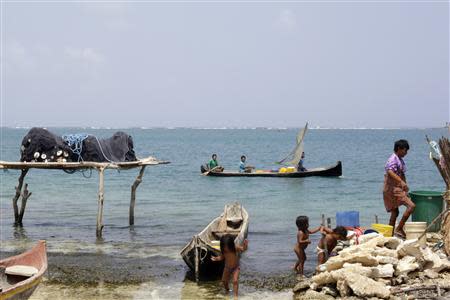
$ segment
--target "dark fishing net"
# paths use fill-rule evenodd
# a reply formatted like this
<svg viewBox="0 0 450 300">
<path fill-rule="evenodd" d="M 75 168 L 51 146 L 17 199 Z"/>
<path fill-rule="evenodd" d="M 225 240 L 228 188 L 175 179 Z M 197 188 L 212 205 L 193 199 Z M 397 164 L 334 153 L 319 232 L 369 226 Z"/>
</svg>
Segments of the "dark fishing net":
<svg viewBox="0 0 450 300">
<path fill-rule="evenodd" d="M 124 132 L 116 132 L 112 137 L 105 139 L 98 139 L 97 137 L 90 135 L 83 141 L 83 146 L 81 154 L 83 161 L 108 162 L 117 162 L 136 161 L 137 159 L 135 155 L 132 137 Z"/>
<path fill-rule="evenodd" d="M 52 133 L 45 129 L 41 128 L 32 128 L 24 137 L 22 141 L 21 148 L 21 156 L 20 160 L 28 162 L 35 161 L 57 161 L 58 158 L 62 159 L 71 160 L 70 154 L 71 154 L 70 148 L 66 145 L 62 138 Z"/>
<path fill-rule="evenodd" d="M 43 128 L 32 128 L 22 140 L 21 151 L 21 161 L 25 161 L 29 162 L 34 161 L 43 162 L 48 161 L 71 162 L 69 161 L 117 162 L 136 161 L 137 159 L 134 151 L 134 147 L 132 137 L 124 132 L 115 132 L 112 137 L 104 139 L 99 139 L 92 135 L 66 135 L 62 137 L 56 135 Z"/>
</svg>

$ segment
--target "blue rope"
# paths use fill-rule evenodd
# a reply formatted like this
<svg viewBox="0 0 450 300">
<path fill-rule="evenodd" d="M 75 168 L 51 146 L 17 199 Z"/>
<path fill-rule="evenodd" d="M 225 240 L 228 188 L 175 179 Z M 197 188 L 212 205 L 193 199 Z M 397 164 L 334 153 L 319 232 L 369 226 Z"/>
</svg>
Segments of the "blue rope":
<svg viewBox="0 0 450 300">
<path fill-rule="evenodd" d="M 78 162 L 80 162 L 80 160 L 83 160 L 81 155 L 83 142 L 89 135 L 87 134 L 71 134 L 67 135 L 63 135 L 62 138 L 67 144 L 70 148 L 73 153 L 74 154 L 78 156 Z"/>
</svg>

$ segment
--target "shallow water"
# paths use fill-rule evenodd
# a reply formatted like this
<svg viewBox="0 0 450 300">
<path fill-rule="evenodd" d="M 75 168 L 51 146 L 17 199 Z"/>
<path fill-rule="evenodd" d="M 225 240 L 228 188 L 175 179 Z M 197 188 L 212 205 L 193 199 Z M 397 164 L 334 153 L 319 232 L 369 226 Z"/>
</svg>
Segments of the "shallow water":
<svg viewBox="0 0 450 300">
<path fill-rule="evenodd" d="M 162 283 L 158 280 L 140 283 L 152 286 L 148 290 L 157 291 L 158 295 L 166 295 L 165 286 L 177 291 L 177 299 L 188 284 L 189 293 L 199 293 L 206 299 L 215 293 L 218 283 L 194 288 L 184 279 L 187 269 L 178 254 L 186 242 L 222 211 L 225 203 L 236 200 L 240 201 L 250 213 L 249 249 L 242 259 L 242 293 L 251 295 L 253 289 L 270 293 L 277 288 L 269 284 L 264 291 L 264 279 L 257 282 L 257 278 L 276 278 L 290 275 L 295 256 L 292 250 L 296 236 L 295 217 L 302 214 L 309 215 L 311 226 L 319 225 L 322 213 L 333 219 L 337 210 L 359 210 L 361 225 L 370 226 L 376 213 L 382 222 L 386 222 L 388 217 L 384 209 L 381 192 L 385 161 L 392 152 L 393 142 L 400 138 L 408 139 L 412 147 L 406 159 L 408 167 L 407 177 L 412 190 L 444 190 L 444 184 L 428 155 L 425 135 L 436 138 L 448 133 L 443 129 L 377 130 L 309 130 L 306 139 L 306 167 L 326 166 L 342 159 L 344 176 L 340 178 L 321 178 L 317 177 L 293 179 L 267 178 L 216 178 L 200 176 L 199 168 L 213 152 L 218 153 L 220 162 L 227 168 L 237 169 L 240 154 L 248 155 L 248 163 L 267 170 L 274 167 L 274 162 L 291 150 L 298 130 L 237 129 L 221 130 L 182 129 L 127 129 L 134 139 L 137 154 L 142 157 L 152 155 L 165 160 L 171 160 L 171 164 L 147 168 L 143 183 L 139 186 L 136 207 L 136 225 L 132 230 L 127 226 L 130 187 L 138 171 L 107 171 L 105 184 L 104 241 L 98 242 L 95 237 L 98 178 L 94 171 L 91 178 L 84 178 L 81 173 L 69 175 L 61 171 L 48 171 L 32 170 L 26 179 L 33 194 L 28 201 L 23 230 L 14 230 L 11 202 L 19 171 L 1 171 L 0 233 L 1 251 L 18 251 L 26 248 L 39 239 L 47 239 L 49 252 L 70 254 L 81 252 L 115 256 L 127 259 L 158 257 L 161 266 L 176 266 L 176 271 L 167 275 Z M 18 161 L 20 143 L 27 130 L 4 128 L 1 146 L 1 160 Z M 50 129 L 58 134 L 86 132 L 102 137 L 110 136 L 115 130 L 71 128 Z M 306 272 L 312 272 L 316 261 L 314 250 L 318 235 L 313 235 L 313 243 L 307 250 Z"/>
<path fill-rule="evenodd" d="M 231 292 L 227 294 L 216 283 L 202 284 L 198 285 L 190 281 L 180 283 L 166 284 L 144 283 L 137 285 L 118 286 L 114 287 L 102 285 L 95 287 L 83 287 L 73 288 L 62 285 L 51 285 L 44 283 L 38 288 L 30 299 L 31 300 L 58 299 L 63 295 L 65 300 L 86 299 L 133 299 L 137 300 L 144 299 L 182 299 L 186 300 L 197 299 L 212 299 L 217 300 L 224 299 L 233 299 Z M 248 290 L 244 287 L 240 294 L 240 299 L 248 300 L 259 299 L 272 299 L 277 300 L 292 299 L 293 295 L 290 291 L 277 292 Z"/>
</svg>

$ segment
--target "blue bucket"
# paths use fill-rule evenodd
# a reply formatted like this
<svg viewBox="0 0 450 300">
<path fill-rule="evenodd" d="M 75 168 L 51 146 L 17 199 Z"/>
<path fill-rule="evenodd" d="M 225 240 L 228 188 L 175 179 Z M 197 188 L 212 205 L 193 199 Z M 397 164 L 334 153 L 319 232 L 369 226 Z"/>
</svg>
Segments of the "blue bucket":
<svg viewBox="0 0 450 300">
<path fill-rule="evenodd" d="M 359 212 L 357 211 L 345 211 L 341 212 L 337 212 L 336 215 L 336 226 L 353 227 L 358 227 L 360 226 L 359 219 Z"/>
</svg>

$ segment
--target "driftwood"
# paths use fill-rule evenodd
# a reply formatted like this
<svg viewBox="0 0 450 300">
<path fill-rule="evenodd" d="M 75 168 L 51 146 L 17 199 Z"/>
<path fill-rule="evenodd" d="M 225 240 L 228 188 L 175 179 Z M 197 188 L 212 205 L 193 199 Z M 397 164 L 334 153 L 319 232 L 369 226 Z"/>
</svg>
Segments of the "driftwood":
<svg viewBox="0 0 450 300">
<path fill-rule="evenodd" d="M 444 246 L 444 247 L 446 254 L 450 256 L 450 210 L 449 212 L 450 206 L 450 190 L 446 190 L 448 191 L 444 194 L 444 198 L 446 203 L 446 215 L 445 215 L 441 224 L 441 230 L 443 234 Z"/>
<path fill-rule="evenodd" d="M 445 209 L 441 216 L 442 217 L 441 230 L 443 234 L 444 246 L 445 252 L 450 256 L 450 219 L 449 215 L 450 209 L 450 142 L 448 138 L 442 137 L 439 141 L 439 145 L 440 151 L 442 156 L 440 160 L 434 158 L 432 159 L 446 184 L 446 192 L 444 195 L 445 205 Z M 427 141 L 430 142 L 429 138 L 426 137 Z M 438 217 L 433 221 L 437 221 Z"/>
<path fill-rule="evenodd" d="M 134 225 L 134 210 L 136 198 L 136 190 L 142 181 L 143 176 L 145 171 L 146 166 L 145 165 L 141 167 L 140 171 L 133 184 L 131 188 L 131 195 L 129 213 L 129 224 L 130 226 Z"/>
<path fill-rule="evenodd" d="M 420 240 L 423 236 L 425 236 L 429 229 L 436 223 L 441 219 L 445 219 L 445 214 L 446 216 L 449 212 L 449 211 L 445 209 L 436 217 L 433 220 L 426 228 L 424 232 L 416 239 Z"/>
<path fill-rule="evenodd" d="M 405 293 L 418 291 L 423 290 L 450 290 L 450 286 L 443 286 L 434 284 L 432 285 L 426 285 L 410 287 L 393 289 L 391 291 L 392 295 L 393 294 Z"/>
</svg>

